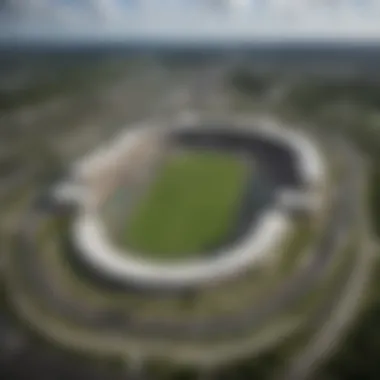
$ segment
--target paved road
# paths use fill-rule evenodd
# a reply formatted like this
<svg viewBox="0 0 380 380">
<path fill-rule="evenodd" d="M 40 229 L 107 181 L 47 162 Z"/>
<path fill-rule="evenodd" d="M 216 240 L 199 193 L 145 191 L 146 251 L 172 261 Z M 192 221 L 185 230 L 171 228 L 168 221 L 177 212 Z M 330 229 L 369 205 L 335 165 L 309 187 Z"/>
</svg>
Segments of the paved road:
<svg viewBox="0 0 380 380">
<path fill-rule="evenodd" d="M 330 356 L 334 349 L 340 341 L 340 339 L 349 327 L 356 315 L 357 310 L 363 300 L 365 290 L 371 270 L 373 255 L 370 239 L 367 233 L 370 229 L 368 226 L 368 212 L 363 205 L 363 201 L 365 198 L 365 192 L 367 188 L 364 184 L 366 172 L 363 168 L 362 160 L 359 156 L 352 164 L 354 165 L 355 174 L 362 177 L 360 181 L 356 182 L 360 196 L 355 200 L 359 211 L 357 218 L 360 219 L 362 225 L 360 228 L 365 230 L 360 231 L 363 239 L 363 245 L 359 245 L 357 254 L 346 280 L 342 285 L 339 290 L 333 307 L 328 307 L 319 318 L 323 323 L 318 332 L 314 335 L 309 343 L 299 353 L 292 361 L 284 374 L 281 378 L 282 380 L 303 379 L 307 379 L 311 377 L 318 364 Z"/>
</svg>

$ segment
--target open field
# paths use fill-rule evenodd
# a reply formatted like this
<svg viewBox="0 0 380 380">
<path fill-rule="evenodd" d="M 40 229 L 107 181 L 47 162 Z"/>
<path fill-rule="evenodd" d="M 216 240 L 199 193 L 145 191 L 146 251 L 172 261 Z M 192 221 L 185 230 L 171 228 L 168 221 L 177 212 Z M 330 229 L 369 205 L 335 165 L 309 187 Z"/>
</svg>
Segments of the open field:
<svg viewBox="0 0 380 380">
<path fill-rule="evenodd" d="M 224 240 L 233 227 L 239 212 L 239 207 L 243 194 L 249 168 L 247 164 L 238 158 L 231 155 L 209 152 L 187 152 L 171 159 L 166 163 L 159 176 L 133 209 L 126 230 L 124 240 L 125 245 L 142 253 L 147 253 L 160 257 L 186 256 L 214 248 Z"/>
</svg>

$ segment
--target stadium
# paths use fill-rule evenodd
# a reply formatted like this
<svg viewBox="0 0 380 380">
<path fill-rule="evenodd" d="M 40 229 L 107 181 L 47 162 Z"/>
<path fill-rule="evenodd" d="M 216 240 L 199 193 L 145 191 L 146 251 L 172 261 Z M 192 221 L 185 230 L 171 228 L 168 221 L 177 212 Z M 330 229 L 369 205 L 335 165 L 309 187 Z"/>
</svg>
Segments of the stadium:
<svg viewBox="0 0 380 380">
<path fill-rule="evenodd" d="M 367 285 L 376 262 L 378 245 L 371 227 L 369 199 L 380 178 L 375 167 L 379 157 L 375 136 L 378 125 L 378 90 L 372 77 L 378 52 L 380 7 L 374 1 L 304 2 L 227 0 L 205 1 L 146 1 L 138 0 L 32 1 L 7 0 L 0 2 L 0 51 L 15 57 L 5 58 L 4 134 L 5 180 L 0 193 L 3 200 L 1 276 L 4 316 L 0 315 L 4 351 L 0 361 L 21 369 L 30 377 L 42 361 L 44 376 L 76 378 L 70 367 L 77 364 L 91 367 L 90 379 L 249 379 L 306 380 L 311 373 L 318 378 L 336 378 L 335 367 L 345 362 L 343 373 L 376 373 L 362 356 L 372 352 L 357 342 L 377 325 L 376 314 L 360 319 L 366 327 L 357 340 L 346 334 L 361 309 L 379 298 Z M 346 352 L 326 375 L 320 363 L 329 358 L 342 340 Z M 346 77 L 360 73 L 372 83 L 346 82 Z M 56 67 L 55 58 L 40 67 L 39 54 L 56 56 L 62 69 Z M 31 79 L 31 92 L 13 90 Z M 73 69 L 65 57 L 75 56 Z M 55 365 L 65 357 L 62 371 Z M 174 117 L 183 110 L 187 117 Z M 21 80 L 17 74 L 22 60 Z"/>
<path fill-rule="evenodd" d="M 339 163 L 315 131 L 290 127 L 264 117 L 232 117 L 221 120 L 204 115 L 191 122 L 147 122 L 126 127 L 120 134 L 71 165 L 59 181 L 53 183 L 38 194 L 21 222 L 9 261 L 8 287 L 15 312 L 46 339 L 71 351 L 104 357 L 118 358 L 129 363 L 137 358 L 149 366 L 162 359 L 170 368 L 186 366 L 194 369 L 225 366 L 239 359 L 252 357 L 291 340 L 295 350 L 303 345 L 313 331 L 323 327 L 323 316 L 348 289 L 350 276 L 358 264 L 357 252 L 362 243 L 363 228 L 360 219 L 362 182 L 356 178 L 363 170 L 351 170 L 359 162 L 348 147 L 343 147 Z"/>
<path fill-rule="evenodd" d="M 291 227 L 291 215 L 297 212 L 311 213 L 321 208 L 323 189 L 325 185 L 323 162 L 318 152 L 308 140 L 291 132 L 285 132 L 273 124 L 251 129 L 245 122 L 233 129 L 227 125 L 184 127 L 163 131 L 140 128 L 128 130 L 125 137 L 117 138 L 115 143 L 86 158 L 73 169 L 73 182 L 57 188 L 58 194 L 64 192 L 82 210 L 73 223 L 72 238 L 81 259 L 99 273 L 111 279 L 128 284 L 154 288 L 165 287 L 194 287 L 238 275 L 251 266 L 267 260 L 288 234 Z M 141 253 L 127 249 L 123 251 L 110 242 L 109 235 L 118 235 L 108 226 L 123 225 L 128 214 L 128 196 L 134 197 L 128 189 L 138 186 L 142 187 L 144 172 L 158 177 L 151 186 L 158 194 L 147 194 L 147 205 L 141 205 L 137 211 L 130 210 L 132 220 L 129 234 L 133 245 L 137 248 L 160 250 L 162 255 L 169 254 L 172 259 L 170 263 L 143 262 Z M 229 241 L 227 246 L 212 250 L 212 254 L 203 255 L 193 251 L 197 248 L 204 251 L 204 245 L 220 245 L 217 235 L 224 235 L 220 238 Z M 191 239 L 197 239 L 197 231 L 193 231 L 200 223 L 202 227 L 201 235 L 211 227 L 210 236 L 199 237 L 199 242 L 192 244 Z M 224 232 L 228 227 L 228 219 L 238 219 L 238 231 Z M 182 244 L 163 241 L 173 239 L 170 228 L 188 243 Z M 168 197 L 167 192 L 179 198 L 178 202 L 167 200 L 167 208 L 160 207 Z M 183 260 L 181 250 L 192 251 L 192 258 L 187 262 Z M 222 188 L 227 194 L 216 203 L 216 193 Z M 186 207 L 190 202 L 200 209 L 190 210 Z M 220 171 L 221 179 L 212 175 Z M 203 182 L 207 177 L 212 179 L 209 183 Z M 217 209 L 208 208 L 214 202 Z M 182 231 L 177 228 L 182 219 Z M 216 227 L 217 222 L 226 226 Z M 182 174 L 180 170 L 190 170 Z M 191 223 L 183 221 L 187 217 Z M 250 186 L 246 191 L 241 188 Z M 209 218 L 202 224 L 204 217 Z"/>
</svg>

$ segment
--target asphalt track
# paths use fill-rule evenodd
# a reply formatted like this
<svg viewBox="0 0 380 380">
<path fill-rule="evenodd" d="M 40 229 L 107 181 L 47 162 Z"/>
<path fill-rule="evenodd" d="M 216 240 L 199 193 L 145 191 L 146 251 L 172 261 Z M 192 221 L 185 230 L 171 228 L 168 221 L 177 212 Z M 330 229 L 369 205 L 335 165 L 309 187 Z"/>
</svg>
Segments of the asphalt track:
<svg viewBox="0 0 380 380">
<path fill-rule="evenodd" d="M 359 190 L 358 186 L 360 178 L 358 172 L 359 168 L 355 155 L 347 147 L 340 152 L 345 158 L 347 167 L 342 180 L 338 186 L 336 196 L 330 211 L 323 235 L 315 247 L 310 261 L 296 273 L 293 274 L 266 298 L 252 305 L 247 305 L 246 311 L 236 314 L 222 315 L 211 318 L 204 318 L 191 321 L 185 320 L 167 320 L 157 318 L 153 320 L 141 320 L 132 316 L 126 318 L 125 313 L 115 310 L 95 310 L 73 299 L 55 284 L 54 274 L 38 260 L 38 255 L 33 253 L 33 249 L 37 249 L 35 242 L 35 230 L 39 223 L 39 219 L 48 216 L 50 207 L 42 207 L 40 202 L 32 206 L 27 216 L 23 221 L 20 232 L 16 241 L 15 254 L 20 272 L 20 279 L 24 280 L 28 291 L 46 304 L 63 319 L 70 320 L 78 325 L 115 335 L 127 335 L 151 339 L 164 339 L 194 341 L 209 340 L 215 338 L 234 337 L 260 327 L 272 317 L 279 316 L 281 312 L 292 307 L 312 290 L 323 276 L 333 258 L 345 235 L 349 234 L 349 230 L 356 220 L 359 212 L 357 199 Z"/>
</svg>

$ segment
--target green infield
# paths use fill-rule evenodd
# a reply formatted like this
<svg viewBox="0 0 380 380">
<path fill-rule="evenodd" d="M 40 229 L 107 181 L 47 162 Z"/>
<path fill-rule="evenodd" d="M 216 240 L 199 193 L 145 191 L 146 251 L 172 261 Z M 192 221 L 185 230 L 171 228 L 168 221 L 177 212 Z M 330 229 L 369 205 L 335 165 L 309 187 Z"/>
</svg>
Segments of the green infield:
<svg viewBox="0 0 380 380">
<path fill-rule="evenodd" d="M 248 163 L 239 157 L 229 154 L 213 152 L 186 152 L 175 156 L 168 161 L 161 170 L 157 178 L 148 190 L 135 205 L 127 222 L 126 232 L 123 237 L 125 246 L 142 253 L 152 255 L 158 258 L 172 258 L 176 256 L 182 257 L 204 252 L 222 243 L 236 223 L 248 173 L 250 169 Z"/>
</svg>

